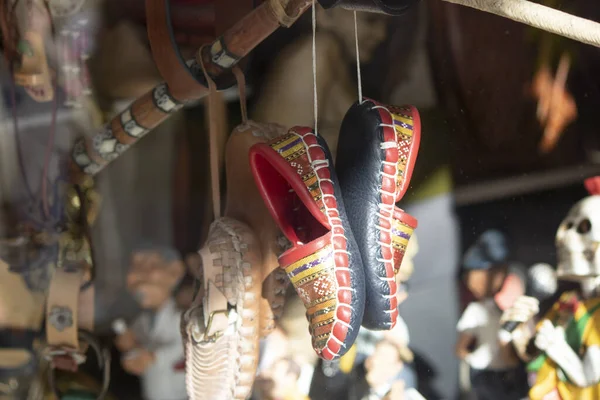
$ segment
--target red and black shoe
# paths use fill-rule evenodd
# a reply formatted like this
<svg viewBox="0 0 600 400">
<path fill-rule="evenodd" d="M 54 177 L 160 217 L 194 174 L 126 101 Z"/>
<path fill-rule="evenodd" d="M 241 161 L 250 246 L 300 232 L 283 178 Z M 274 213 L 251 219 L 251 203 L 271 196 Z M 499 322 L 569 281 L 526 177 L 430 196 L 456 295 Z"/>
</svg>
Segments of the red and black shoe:
<svg viewBox="0 0 600 400">
<path fill-rule="evenodd" d="M 365 270 L 366 298 L 365 313 L 362 325 L 369 329 L 390 329 L 395 326 L 398 314 L 396 294 L 397 290 L 395 276 L 399 270 L 408 241 L 417 225 L 416 219 L 395 206 L 407 190 L 417 156 L 420 140 L 420 118 L 417 109 L 411 106 L 385 106 L 366 98 L 362 103 L 355 103 L 346 114 L 342 123 L 338 145 L 336 167 L 351 226 L 361 253 Z"/>
<path fill-rule="evenodd" d="M 250 163 L 256 183 L 268 209 L 292 246 L 279 257 L 279 264 L 286 272 L 297 293 L 305 304 L 314 349 L 321 358 L 330 360 L 340 357 L 350 348 L 357 336 L 363 316 L 365 298 L 362 260 L 345 211 L 330 152 L 324 139 L 316 135 L 310 128 L 294 127 L 288 133 L 263 144 L 256 144 L 250 150 Z"/>
</svg>

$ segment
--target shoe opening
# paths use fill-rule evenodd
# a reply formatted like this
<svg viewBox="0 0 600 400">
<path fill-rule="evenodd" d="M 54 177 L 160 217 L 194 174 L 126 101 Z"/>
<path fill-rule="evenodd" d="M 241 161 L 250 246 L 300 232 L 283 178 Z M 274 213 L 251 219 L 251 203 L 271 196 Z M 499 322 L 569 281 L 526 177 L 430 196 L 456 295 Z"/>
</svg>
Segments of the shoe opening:
<svg viewBox="0 0 600 400">
<path fill-rule="evenodd" d="M 255 169 L 262 182 L 263 195 L 267 206 L 275 218 L 285 236 L 295 245 L 301 245 L 312 241 L 319 238 L 328 233 L 329 229 L 322 224 L 313 214 L 283 175 L 261 154 L 256 154 L 254 162 Z M 301 181 L 301 177 L 294 173 L 293 179 L 297 179 Z M 303 190 L 308 190 L 300 181 Z M 313 212 L 321 212 L 319 209 Z M 309 201 L 313 201 L 311 196 Z M 316 206 L 311 208 L 315 210 Z"/>
</svg>

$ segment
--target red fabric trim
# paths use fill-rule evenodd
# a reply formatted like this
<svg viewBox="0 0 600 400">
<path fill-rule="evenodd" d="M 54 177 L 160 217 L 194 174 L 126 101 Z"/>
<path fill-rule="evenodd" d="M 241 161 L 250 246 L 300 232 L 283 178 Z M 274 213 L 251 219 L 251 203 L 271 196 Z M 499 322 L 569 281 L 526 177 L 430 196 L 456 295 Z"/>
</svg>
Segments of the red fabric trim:
<svg viewBox="0 0 600 400">
<path fill-rule="evenodd" d="M 323 248 L 331 242 L 331 231 L 323 236 L 317 239 L 303 245 L 299 246 L 294 246 L 283 253 L 279 257 L 279 261 L 281 266 L 287 266 L 303 258 L 315 253 Z"/>
<path fill-rule="evenodd" d="M 388 246 L 380 246 L 381 255 L 385 262 L 383 263 L 385 268 L 386 278 L 391 279 L 395 277 L 393 259 L 392 237 L 389 231 L 379 230 L 379 240 Z M 396 193 L 396 179 L 386 176 L 382 176 L 380 199 L 380 203 L 388 205 L 393 209 L 397 196 L 388 193 Z M 382 132 L 383 142 L 397 142 L 397 135 L 393 124 L 393 120 L 389 112 L 382 108 L 377 108 L 382 124 L 391 126 L 381 126 Z M 390 165 L 382 164 L 382 171 L 385 173 L 395 177 L 397 174 L 397 164 L 399 156 L 397 145 L 396 147 L 383 150 L 385 154 L 385 161 L 394 164 L 394 166 Z M 390 306 L 389 310 L 390 322 L 392 327 L 396 325 L 398 315 L 397 308 L 392 300 L 396 300 L 397 288 L 395 280 L 387 281 Z M 379 226 L 385 229 L 391 229 L 390 218 L 383 218 L 379 217 Z M 385 106 L 378 102 L 371 100 L 377 106 Z M 385 215 L 386 211 L 379 209 Z M 393 214 L 389 217 L 393 218 Z"/>
<path fill-rule="evenodd" d="M 414 217 L 406 212 L 402 209 L 396 206 L 394 210 L 394 219 L 402 222 L 408 225 L 414 229 L 418 228 L 418 220 Z"/>
<path fill-rule="evenodd" d="M 587 179 L 584 181 L 584 185 L 591 196 L 592 195 L 600 195 L 600 176 L 595 176 L 597 177 L 592 177 Z"/>
<path fill-rule="evenodd" d="M 405 172 L 405 177 L 403 182 L 399 189 L 399 191 L 397 194 L 396 202 L 400 201 L 408 189 L 418 154 L 418 150 L 420 146 L 421 130 L 421 122 L 420 115 L 416 107 L 410 105 L 405 106 L 409 107 L 413 118 L 413 138 L 411 144 L 411 148 L 417 151 L 410 151 L 407 161 Z"/>
</svg>

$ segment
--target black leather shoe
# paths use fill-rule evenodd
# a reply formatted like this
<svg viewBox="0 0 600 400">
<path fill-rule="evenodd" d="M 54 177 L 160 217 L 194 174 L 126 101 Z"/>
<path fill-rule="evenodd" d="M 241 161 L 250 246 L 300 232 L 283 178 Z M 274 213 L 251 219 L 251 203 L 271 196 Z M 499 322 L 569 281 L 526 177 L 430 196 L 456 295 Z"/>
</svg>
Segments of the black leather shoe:
<svg viewBox="0 0 600 400">
<path fill-rule="evenodd" d="M 417 155 L 420 141 L 420 118 L 417 109 L 411 106 L 386 106 L 366 98 L 362 103 L 355 103 L 347 113 L 342 123 L 338 144 L 336 168 L 350 224 L 362 256 L 366 286 L 366 305 L 362 325 L 369 329 L 390 329 L 395 326 L 398 314 L 396 293 L 397 289 L 395 275 L 399 270 L 405 249 L 412 232 L 416 227 L 418 221 L 394 205 L 402 198 L 408 187 Z"/>
</svg>

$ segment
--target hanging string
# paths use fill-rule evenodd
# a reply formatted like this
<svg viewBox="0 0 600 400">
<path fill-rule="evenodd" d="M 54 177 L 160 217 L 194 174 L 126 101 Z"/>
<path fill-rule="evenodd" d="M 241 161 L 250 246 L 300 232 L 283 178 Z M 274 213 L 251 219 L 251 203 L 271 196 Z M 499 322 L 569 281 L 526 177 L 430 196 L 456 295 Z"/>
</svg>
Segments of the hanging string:
<svg viewBox="0 0 600 400">
<path fill-rule="evenodd" d="M 316 58 L 316 15 L 315 0 L 312 0 L 312 57 L 313 79 L 314 105 L 314 131 L 315 135 L 318 135 L 317 125 L 318 117 L 318 111 L 317 88 L 317 81 Z"/>
<path fill-rule="evenodd" d="M 354 13 L 354 28 L 355 36 L 356 56 L 357 70 L 358 92 L 358 101 L 360 105 L 363 101 L 362 90 L 362 84 L 360 64 L 359 47 L 358 39 L 357 20 L 357 15 L 355 10 Z"/>
</svg>

